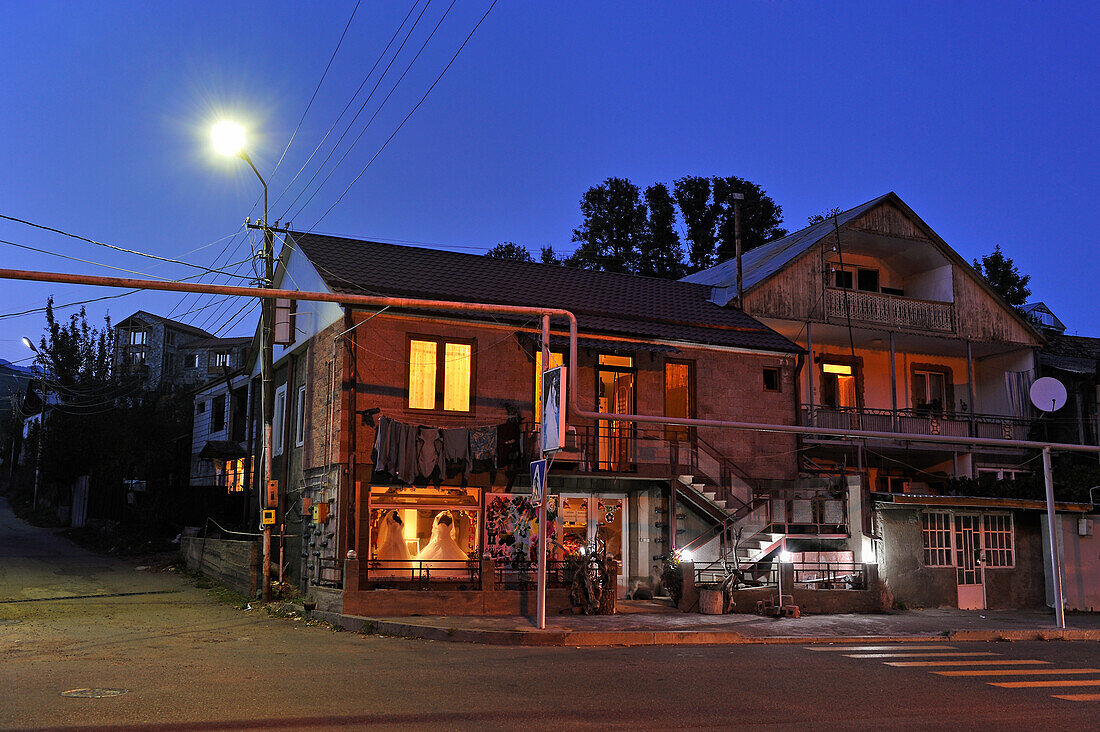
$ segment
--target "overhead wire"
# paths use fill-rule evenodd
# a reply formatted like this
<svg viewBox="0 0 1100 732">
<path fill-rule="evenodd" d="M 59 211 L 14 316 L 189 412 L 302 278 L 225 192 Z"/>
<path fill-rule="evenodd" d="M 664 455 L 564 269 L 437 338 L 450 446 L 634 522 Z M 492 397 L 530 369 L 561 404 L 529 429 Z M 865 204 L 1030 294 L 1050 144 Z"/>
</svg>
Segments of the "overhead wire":
<svg viewBox="0 0 1100 732">
<path fill-rule="evenodd" d="M 119 246 L 100 242 L 90 238 L 75 234 L 53 227 L 6 215 L 0 213 L 0 218 L 51 232 L 106 248 L 134 255 L 203 270 L 207 272 L 213 272 L 217 271 L 207 267 L 177 259 L 169 258 Z M 134 270 L 123 270 L 130 272 Z"/>
<path fill-rule="evenodd" d="M 334 144 L 332 148 L 302 189 L 300 190 L 298 194 L 285 209 L 284 214 L 278 217 L 280 219 L 286 219 L 288 213 L 295 205 L 301 197 L 310 187 L 338 149 L 344 138 L 351 129 L 358 117 L 362 113 L 395 62 L 400 55 L 406 44 L 430 5 L 432 0 L 427 0 L 416 19 L 409 28 L 397 49 L 380 75 L 369 93 L 360 106 L 353 118 L 348 122 L 340 136 Z M 359 138 L 358 136 L 348 149 L 348 153 L 354 147 Z M 333 167 L 333 171 L 342 162 L 343 158 Z M 455 1 L 452 0 L 452 7 Z M 397 83 L 401 83 L 399 78 Z M 449 6 L 447 12 L 451 9 Z M 444 17 L 447 17 L 445 12 Z M 370 122 L 366 124 L 369 126 Z M 320 185 L 323 186 L 324 182 Z M 434 34 L 434 30 L 431 32 Z M 347 153 L 345 152 L 345 158 Z"/>
<path fill-rule="evenodd" d="M 370 79 L 378 65 L 386 55 L 407 21 L 421 0 L 414 0 L 413 4 L 368 72 L 341 112 L 303 164 L 274 200 L 272 205 L 277 205 L 282 198 L 306 168 L 323 145 L 355 100 L 359 93 Z"/>
<path fill-rule="evenodd" d="M 347 193 L 369 168 L 390 142 L 400 131 L 409 118 L 415 113 L 452 65 L 477 30 L 495 6 L 498 0 L 493 1 L 439 75 L 421 98 L 368 162 L 361 171 L 349 184 L 336 200 L 308 230 L 313 230 L 342 200 Z"/>
</svg>

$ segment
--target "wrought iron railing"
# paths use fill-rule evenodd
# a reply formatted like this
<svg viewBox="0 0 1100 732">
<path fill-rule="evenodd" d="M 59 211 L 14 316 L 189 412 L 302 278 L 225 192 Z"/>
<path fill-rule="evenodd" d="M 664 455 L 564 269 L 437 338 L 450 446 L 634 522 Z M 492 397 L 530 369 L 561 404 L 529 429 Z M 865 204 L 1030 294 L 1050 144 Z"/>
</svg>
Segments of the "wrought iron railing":
<svg viewBox="0 0 1100 732">
<path fill-rule="evenodd" d="M 963 414 L 927 408 L 890 410 L 869 408 L 829 407 L 818 405 L 803 405 L 801 413 L 803 425 L 845 430 L 854 430 L 965 437 L 976 437 L 1021 440 L 1027 438 L 1032 422 L 1028 419 L 1006 416 L 982 414 Z"/>
<path fill-rule="evenodd" d="M 826 308 L 829 317 L 846 319 L 850 316 L 853 321 L 864 322 L 921 331 L 955 332 L 954 303 L 921 300 L 899 296 L 835 288 L 826 288 Z"/>
<path fill-rule="evenodd" d="M 383 560 L 373 559 L 366 563 L 365 572 L 365 579 L 368 585 L 382 584 L 407 586 L 414 589 L 428 589 L 434 585 L 445 584 L 449 585 L 458 584 L 480 586 L 481 564 L 479 560 Z"/>
<path fill-rule="evenodd" d="M 867 589 L 865 569 L 863 564 L 848 562 L 833 563 L 829 562 L 798 562 L 793 565 L 794 586 L 799 588 L 828 590 L 829 589 Z"/>
</svg>

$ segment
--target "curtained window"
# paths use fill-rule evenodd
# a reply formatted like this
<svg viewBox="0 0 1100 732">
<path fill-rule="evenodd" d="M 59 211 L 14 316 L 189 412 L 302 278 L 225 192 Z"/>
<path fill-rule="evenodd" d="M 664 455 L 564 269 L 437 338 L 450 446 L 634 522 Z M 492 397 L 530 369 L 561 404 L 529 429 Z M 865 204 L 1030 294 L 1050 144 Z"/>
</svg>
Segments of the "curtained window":
<svg viewBox="0 0 1100 732">
<path fill-rule="evenodd" d="M 472 341 L 447 340 L 417 336 L 409 339 L 409 408 L 458 412 L 468 412 L 472 410 L 474 362 L 474 345 Z"/>
</svg>

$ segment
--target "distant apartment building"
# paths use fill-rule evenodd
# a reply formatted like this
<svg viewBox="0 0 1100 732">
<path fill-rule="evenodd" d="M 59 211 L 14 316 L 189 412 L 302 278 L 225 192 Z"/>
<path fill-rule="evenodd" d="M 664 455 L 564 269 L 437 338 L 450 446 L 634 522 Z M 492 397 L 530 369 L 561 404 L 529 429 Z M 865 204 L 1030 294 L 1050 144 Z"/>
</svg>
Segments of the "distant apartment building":
<svg viewBox="0 0 1100 732">
<path fill-rule="evenodd" d="M 138 311 L 115 325 L 115 369 L 119 373 L 141 376 L 145 389 L 157 389 L 164 385 L 172 388 L 193 387 L 241 366 L 251 341 L 251 337 L 219 338 L 200 328 L 143 311 Z"/>
</svg>

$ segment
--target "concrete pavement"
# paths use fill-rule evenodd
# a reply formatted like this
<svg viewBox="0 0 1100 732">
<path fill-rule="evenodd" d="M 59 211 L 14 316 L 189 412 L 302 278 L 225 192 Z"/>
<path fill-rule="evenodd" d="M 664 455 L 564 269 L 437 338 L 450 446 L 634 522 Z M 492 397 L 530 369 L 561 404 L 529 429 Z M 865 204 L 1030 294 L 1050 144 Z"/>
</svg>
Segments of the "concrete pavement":
<svg viewBox="0 0 1100 732">
<path fill-rule="evenodd" d="M 710 615 L 678 612 L 656 606 L 653 612 L 637 612 L 641 608 L 626 606 L 635 611 L 608 616 L 548 616 L 545 630 L 536 628 L 532 619 L 524 616 L 494 617 L 438 617 L 371 618 L 330 613 L 314 613 L 349 630 L 421 639 L 503 645 L 542 646 L 675 645 L 710 645 L 812 643 L 916 642 L 947 639 L 957 641 L 1100 640 L 1100 614 L 1076 614 L 1067 616 L 1067 629 L 1057 629 L 1053 611 L 1024 610 L 963 611 L 951 609 L 919 610 L 870 615 L 838 614 L 776 619 L 744 614 Z"/>
</svg>

